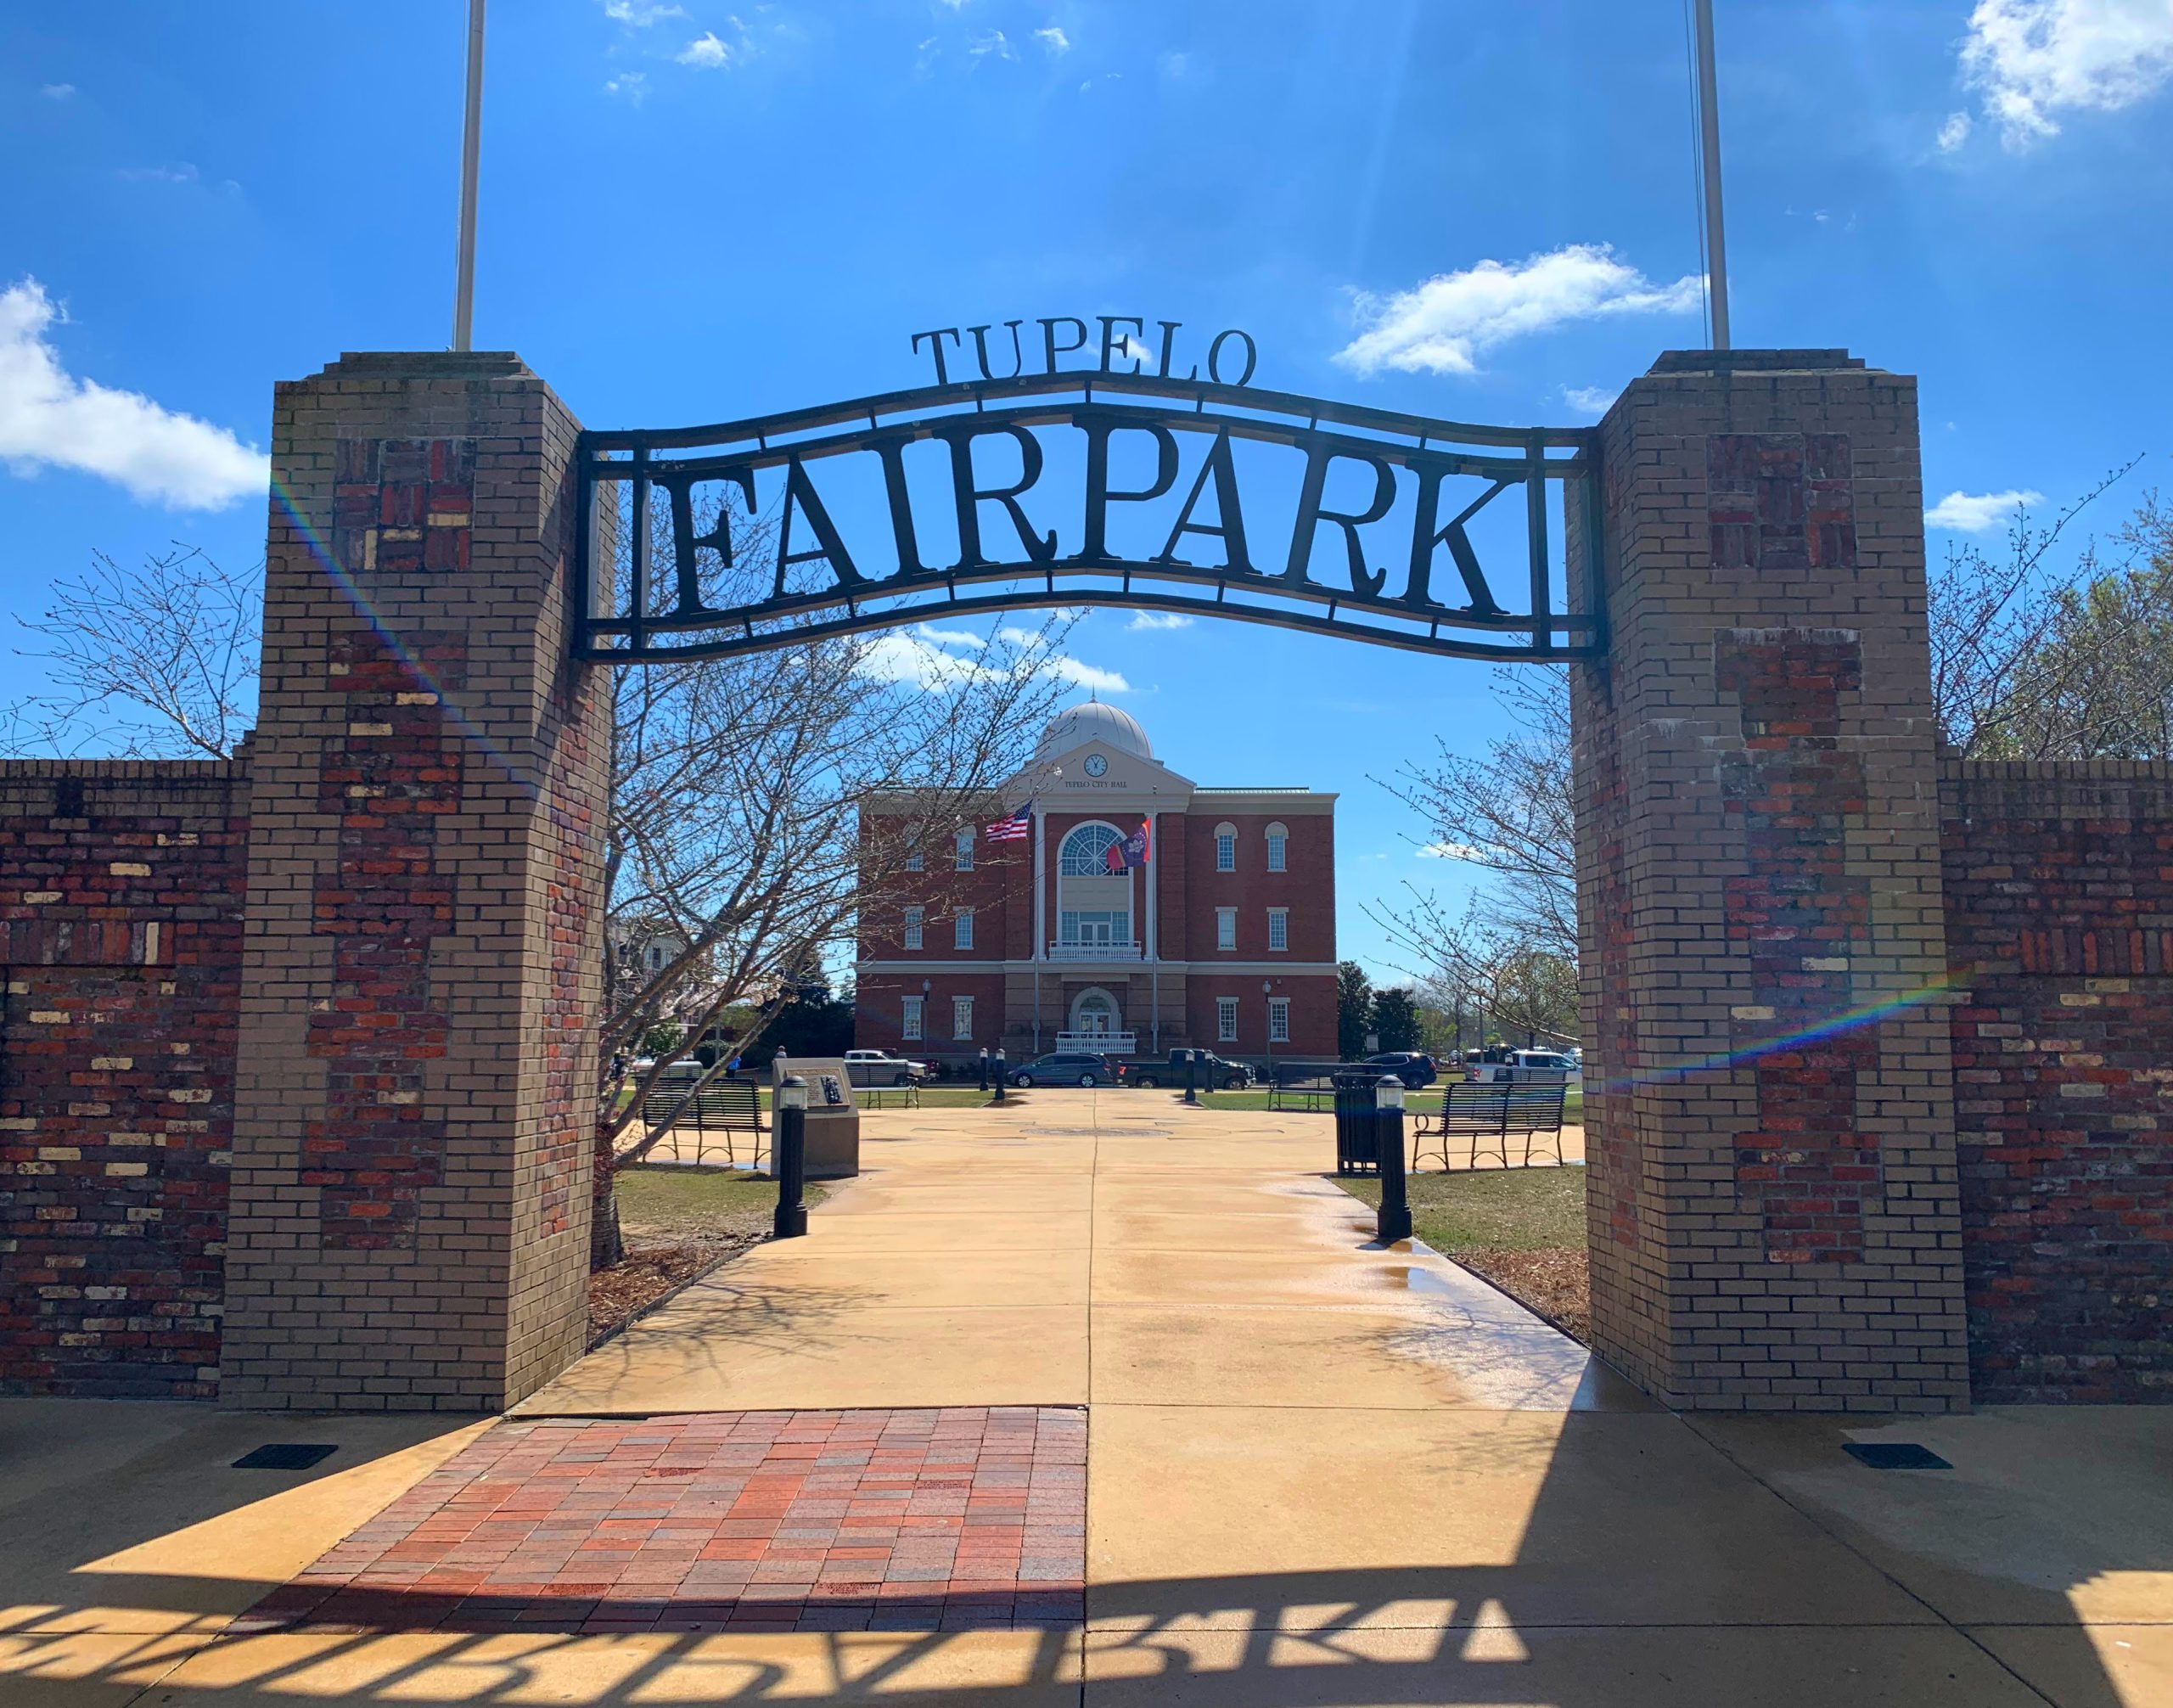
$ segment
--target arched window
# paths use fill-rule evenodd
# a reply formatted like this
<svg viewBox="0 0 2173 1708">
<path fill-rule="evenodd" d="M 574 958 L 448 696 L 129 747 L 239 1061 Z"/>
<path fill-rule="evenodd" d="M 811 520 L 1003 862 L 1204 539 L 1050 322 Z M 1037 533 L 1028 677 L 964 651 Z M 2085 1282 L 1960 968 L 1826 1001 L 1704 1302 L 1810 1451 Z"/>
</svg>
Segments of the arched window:
<svg viewBox="0 0 2173 1708">
<path fill-rule="evenodd" d="M 975 869 L 974 851 L 974 834 L 971 826 L 960 828 L 957 833 L 955 843 L 954 869 L 963 872 Z"/>
<path fill-rule="evenodd" d="M 1238 834 L 1236 825 L 1225 822 L 1217 825 L 1215 829 L 1216 868 L 1218 872 L 1234 872 L 1237 868 L 1237 851 Z"/>
<path fill-rule="evenodd" d="M 1107 873 L 1106 855 L 1109 849 L 1124 840 L 1122 834 L 1112 827 L 1098 823 L 1081 824 L 1065 835 L 1060 846 L 1058 868 L 1061 876 L 1101 876 Z"/>
<path fill-rule="evenodd" d="M 1287 870 L 1288 829 L 1280 822 L 1270 822 L 1266 829 L 1267 850 L 1267 871 L 1278 873 Z"/>
</svg>

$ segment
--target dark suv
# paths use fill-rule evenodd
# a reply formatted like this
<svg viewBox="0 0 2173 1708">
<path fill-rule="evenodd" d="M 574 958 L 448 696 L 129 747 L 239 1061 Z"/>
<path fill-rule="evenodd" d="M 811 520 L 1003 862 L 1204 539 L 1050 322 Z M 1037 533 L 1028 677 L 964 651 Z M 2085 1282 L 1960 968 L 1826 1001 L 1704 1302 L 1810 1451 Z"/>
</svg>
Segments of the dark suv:
<svg viewBox="0 0 2173 1708">
<path fill-rule="evenodd" d="M 1394 1074 L 1406 1088 L 1421 1087 L 1433 1084 L 1438 1076 L 1436 1064 L 1429 1055 L 1416 1052 L 1387 1052 L 1368 1056 L 1364 1065 Z"/>
<path fill-rule="evenodd" d="M 1121 1083 L 1121 1070 L 1102 1054 L 1085 1052 L 1063 1052 L 1043 1055 L 1010 1070 L 1010 1082 L 1015 1087 L 1028 1087 L 1036 1084 L 1080 1086 L 1083 1087 L 1113 1086 Z"/>
</svg>

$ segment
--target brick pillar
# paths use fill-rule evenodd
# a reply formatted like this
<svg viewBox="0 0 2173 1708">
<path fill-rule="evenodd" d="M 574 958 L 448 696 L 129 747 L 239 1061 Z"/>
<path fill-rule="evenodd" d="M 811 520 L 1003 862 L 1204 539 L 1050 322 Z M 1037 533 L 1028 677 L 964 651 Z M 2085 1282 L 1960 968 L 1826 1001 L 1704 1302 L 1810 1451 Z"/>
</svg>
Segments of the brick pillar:
<svg viewBox="0 0 2173 1708">
<path fill-rule="evenodd" d="M 1672 352 L 1627 388 L 1601 426 L 1608 660 L 1574 684 L 1594 1333 L 1603 1353 L 1661 1399 L 1683 1408 L 1939 1411 L 1968 1402 L 1941 893 L 1935 724 L 1929 682 L 1916 384 L 1830 351 Z"/>
<path fill-rule="evenodd" d="M 277 388 L 261 705 L 255 744 L 222 1396 L 243 1405 L 351 1409 L 490 1409 L 514 1402 L 564 1368 L 583 1347 L 609 707 L 600 679 L 567 659 L 575 421 L 549 390 L 510 354 L 349 354 L 314 378 Z"/>
</svg>

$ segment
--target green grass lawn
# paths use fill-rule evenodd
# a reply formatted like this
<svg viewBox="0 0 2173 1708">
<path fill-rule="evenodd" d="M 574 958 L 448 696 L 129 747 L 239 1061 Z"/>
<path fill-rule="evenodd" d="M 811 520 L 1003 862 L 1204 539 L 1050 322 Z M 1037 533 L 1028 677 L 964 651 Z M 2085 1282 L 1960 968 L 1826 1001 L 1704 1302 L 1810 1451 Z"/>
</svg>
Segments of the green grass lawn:
<svg viewBox="0 0 2173 1708">
<path fill-rule="evenodd" d="M 1204 1104 L 1217 1109 L 1238 1110 L 1267 1110 L 1271 1093 L 1264 1088 L 1239 1091 L 1219 1091 L 1201 1093 Z M 1414 1112 L 1439 1110 L 1442 1093 L 1438 1087 L 1407 1094 L 1407 1110 Z M 1583 1118 L 1583 1100 L 1581 1092 L 1571 1092 L 1564 1097 L 1564 1120 L 1566 1124 L 1581 1124 Z M 1324 1118 L 1333 1114 L 1325 1098 L 1318 1111 Z M 1140 1091 L 1142 1097 L 1167 1093 L 1169 1087 L 1160 1087 L 1156 1092 Z M 1181 1098 L 1182 1088 L 1181 1083 L 1175 1090 Z M 1280 1112 L 1303 1113 L 1302 1109 Z"/>
<path fill-rule="evenodd" d="M 623 1232 L 629 1237 L 666 1239 L 694 1233 L 733 1231 L 753 1220 L 766 1227 L 778 1201 L 776 1181 L 733 1170 L 661 1165 L 637 1165 L 620 1171 L 615 1186 Z M 815 1201 L 820 1188 L 807 1188 L 808 1202 Z"/>
</svg>

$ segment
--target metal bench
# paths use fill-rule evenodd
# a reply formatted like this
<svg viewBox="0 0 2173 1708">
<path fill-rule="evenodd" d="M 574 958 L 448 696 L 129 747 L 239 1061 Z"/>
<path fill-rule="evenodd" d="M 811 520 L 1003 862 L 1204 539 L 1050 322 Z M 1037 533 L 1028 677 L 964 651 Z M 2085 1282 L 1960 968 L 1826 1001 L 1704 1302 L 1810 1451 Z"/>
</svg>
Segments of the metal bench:
<svg viewBox="0 0 2173 1708">
<path fill-rule="evenodd" d="M 909 1082 L 903 1086 L 864 1084 L 856 1082 L 854 1085 L 854 1097 L 861 1107 L 869 1109 L 879 1109 L 886 1106 L 885 1099 L 894 1099 L 896 1106 L 905 1108 L 919 1108 L 921 1101 L 921 1087 L 918 1082 Z"/>
<path fill-rule="evenodd" d="M 1465 1140 L 1468 1167 L 1477 1167 L 1483 1158 L 1491 1158 L 1502 1167 L 1532 1166 L 1535 1145 L 1544 1138 L 1552 1151 L 1550 1160 L 1558 1166 L 1562 1161 L 1560 1138 L 1565 1088 L 1562 1083 L 1466 1082 L 1444 1086 L 1440 1111 L 1421 1115 L 1413 1125 L 1412 1167 L 1417 1170 L 1430 1143 L 1439 1153 L 1444 1171 L 1452 1167 L 1449 1151 L 1452 1141 Z M 1521 1141 L 1519 1159 L 1513 1165 L 1509 1155 L 1512 1139 Z"/>
<path fill-rule="evenodd" d="M 1338 1062 L 1276 1061 L 1272 1067 L 1267 1106 L 1270 1110 L 1318 1110 L 1332 1108 L 1334 1096 L 1334 1076 L 1345 1066 Z"/>
<path fill-rule="evenodd" d="M 642 1115 L 643 1124 L 651 1129 L 669 1120 L 672 1127 L 652 1160 L 715 1166 L 761 1167 L 766 1153 L 759 1086 L 754 1079 L 721 1076 L 710 1080 L 688 1098 L 688 1091 L 699 1079 L 699 1071 L 679 1073 L 668 1070 L 645 1098 Z M 749 1160 L 742 1165 L 737 1155 L 736 1137 L 744 1134 L 751 1140 Z M 681 1135 L 693 1132 L 694 1154 L 688 1155 Z M 711 1155 L 711 1136 L 722 1139 L 722 1159 Z"/>
</svg>

